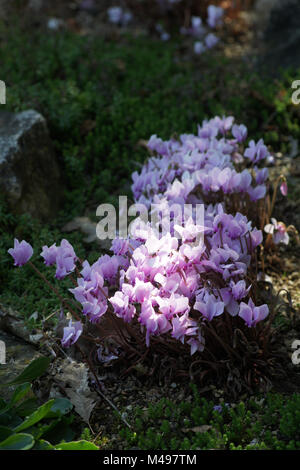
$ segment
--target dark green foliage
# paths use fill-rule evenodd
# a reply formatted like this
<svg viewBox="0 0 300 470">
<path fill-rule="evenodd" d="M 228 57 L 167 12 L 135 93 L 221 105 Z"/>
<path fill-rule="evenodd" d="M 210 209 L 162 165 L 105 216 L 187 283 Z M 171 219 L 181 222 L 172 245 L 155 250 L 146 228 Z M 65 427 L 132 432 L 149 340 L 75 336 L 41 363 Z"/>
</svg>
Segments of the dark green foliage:
<svg viewBox="0 0 300 470">
<path fill-rule="evenodd" d="M 0 398 L 0 450 L 49 450 L 53 449 L 98 450 L 98 447 L 90 442 L 84 441 L 70 442 L 74 438 L 75 434 L 71 426 L 74 416 L 69 414 L 73 407 L 72 403 L 67 398 L 60 398 L 52 399 L 39 406 L 37 399 L 32 392 L 31 381 L 40 376 L 44 373 L 50 362 L 46 357 L 42 357 L 35 360 L 27 366 L 21 374 L 11 383 L 18 384 L 10 401 L 6 402 Z M 3 387 L 7 384 L 1 384 Z"/>
<path fill-rule="evenodd" d="M 198 450 L 219 449 L 240 450 L 263 449 L 300 449 L 300 396 L 295 394 L 288 398 L 277 394 L 269 394 L 263 399 L 250 399 L 247 403 L 242 402 L 229 406 L 223 403 L 220 410 L 215 410 L 213 402 L 200 398 L 195 387 L 193 385 L 193 398 L 191 402 L 174 403 L 170 400 L 163 398 L 157 405 L 149 405 L 148 410 L 136 409 L 135 414 L 135 423 L 132 431 L 125 429 L 121 429 L 121 437 L 127 440 L 127 448 L 134 447 L 147 450 L 153 449 L 168 450 Z"/>
<path fill-rule="evenodd" d="M 244 65 L 239 65 L 219 56 L 200 58 L 183 56 L 176 41 L 166 44 L 154 39 L 123 37 L 121 41 L 107 41 L 97 37 L 83 37 L 69 33 L 51 34 L 18 32 L 17 26 L 13 33 L 3 29 L 1 49 L 2 63 L 1 72 L 7 84 L 7 107 L 16 110 L 32 107 L 39 110 L 46 116 L 65 174 L 68 190 L 68 200 L 75 214 L 90 200 L 97 204 L 110 201 L 114 193 L 127 185 L 130 174 L 145 157 L 145 151 L 135 146 L 140 139 L 148 139 L 154 132 L 167 139 L 174 132 L 195 132 L 197 123 L 216 114 L 233 114 L 237 120 L 248 125 L 251 137 L 265 137 L 267 143 L 278 145 L 283 134 L 299 134 L 299 118 L 291 113 L 290 87 L 292 76 L 287 74 L 282 83 L 273 83 L 270 79 L 262 80 Z"/>
</svg>

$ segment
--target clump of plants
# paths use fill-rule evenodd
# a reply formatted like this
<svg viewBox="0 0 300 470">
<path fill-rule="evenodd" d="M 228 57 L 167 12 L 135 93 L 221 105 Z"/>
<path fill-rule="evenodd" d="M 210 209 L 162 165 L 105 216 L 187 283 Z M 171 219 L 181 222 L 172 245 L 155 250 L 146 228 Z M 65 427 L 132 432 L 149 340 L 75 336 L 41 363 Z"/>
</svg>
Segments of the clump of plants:
<svg viewBox="0 0 300 470">
<path fill-rule="evenodd" d="M 145 409 L 137 408 L 135 412 L 135 420 L 131 430 L 125 428 L 121 430 L 120 436 L 127 441 L 127 449 L 132 447 L 147 450 L 153 449 L 167 450 L 209 450 L 213 449 L 226 450 L 295 450 L 300 448 L 300 436 L 299 432 L 300 416 L 300 398 L 298 394 L 287 397 L 270 393 L 263 397 L 252 398 L 247 402 L 241 402 L 234 404 L 222 402 L 218 405 L 199 396 L 196 385 L 192 385 L 193 391 L 193 397 L 191 401 L 184 401 L 176 403 L 169 399 L 163 398 L 158 404 L 152 405 Z"/>
<path fill-rule="evenodd" d="M 224 10 L 222 7 L 211 4 L 207 5 L 202 5 L 199 10 L 199 5 L 186 5 L 186 2 L 179 0 L 159 0 L 156 5 L 151 4 L 151 21 L 157 19 L 157 23 L 152 25 L 156 31 L 160 36 L 161 40 L 166 41 L 170 39 L 170 34 L 175 25 L 181 26 L 179 30 L 182 35 L 194 37 L 196 40 L 194 44 L 194 53 L 200 54 L 216 46 L 219 41 L 219 37 L 215 35 L 216 30 L 222 26 L 223 22 Z M 132 19 L 132 14 L 121 7 L 110 7 L 108 10 L 108 17 L 110 22 L 117 25 L 127 25 Z M 168 32 L 164 27 L 167 22 L 167 26 Z M 143 5 L 144 9 L 148 6 Z M 162 22 L 164 19 L 169 21 Z"/>
<path fill-rule="evenodd" d="M 210 31 L 222 26 L 225 13 L 228 18 L 237 16 L 241 9 L 247 5 L 237 4 L 232 5 L 229 3 L 226 4 L 226 9 L 224 9 L 224 2 L 218 1 L 211 2 L 207 1 L 199 2 L 195 1 L 175 0 L 162 0 L 137 2 L 134 0 L 127 0 L 125 3 L 127 8 L 120 6 L 109 7 L 107 11 L 108 20 L 113 24 L 121 26 L 126 26 L 136 19 L 140 20 L 144 26 L 148 26 L 149 30 L 155 30 L 160 36 L 161 40 L 166 41 L 170 39 L 172 33 L 179 32 L 184 35 L 190 35 L 196 39 L 195 48 L 195 53 L 201 53 L 215 45 L 219 39 Z"/>
<path fill-rule="evenodd" d="M 283 195 L 287 194 L 286 180 L 282 175 L 272 187 L 268 179 L 268 164 L 272 164 L 272 157 L 262 139 L 246 143 L 248 129 L 243 125 L 234 124 L 234 117 L 216 117 L 199 125 L 197 134 L 183 134 L 164 141 L 153 134 L 147 145 L 152 155 L 139 172 L 133 174 L 132 192 L 140 215 L 129 227 L 129 235 L 114 238 L 111 248 L 113 255 L 104 255 L 91 265 L 88 260 L 80 260 L 69 242 L 63 239 L 59 245 L 44 246 L 41 254 L 47 266 L 56 266 L 55 278 L 60 279 L 68 277 L 74 285 L 70 290 L 77 303 L 66 301 L 54 287 L 50 286 L 73 317 L 63 331 L 62 346 L 69 347 L 76 344 L 81 336 L 91 342 L 91 354 L 101 358 L 104 338 L 112 337 L 124 353 L 138 361 L 144 360 L 151 350 L 159 354 L 193 355 L 188 374 L 198 373 L 203 378 L 209 369 L 218 375 L 238 370 L 246 387 L 260 386 L 265 381 L 272 364 L 272 357 L 269 350 L 272 324 L 276 311 L 275 305 L 262 304 L 258 282 L 259 270 L 263 268 L 263 250 L 274 249 L 278 243 L 288 244 L 290 233 L 296 233 L 295 229 L 272 218 L 278 187 Z M 9 250 L 17 267 L 28 263 L 49 284 L 47 280 L 30 260 L 33 250 L 29 243 L 15 239 L 15 247 Z M 114 348 L 109 354 L 122 354 Z"/>
</svg>

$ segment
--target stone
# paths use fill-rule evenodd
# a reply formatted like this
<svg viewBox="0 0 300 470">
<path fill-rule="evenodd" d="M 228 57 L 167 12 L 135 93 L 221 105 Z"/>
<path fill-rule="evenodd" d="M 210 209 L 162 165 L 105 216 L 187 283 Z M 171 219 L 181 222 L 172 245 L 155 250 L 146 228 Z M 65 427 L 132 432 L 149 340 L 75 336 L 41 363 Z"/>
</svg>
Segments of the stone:
<svg viewBox="0 0 300 470">
<path fill-rule="evenodd" d="M 254 11 L 257 17 L 257 21 L 262 25 L 266 25 L 270 19 L 270 15 L 273 8 L 278 6 L 281 0 L 257 0 L 255 4 Z"/>
<path fill-rule="evenodd" d="M 36 349 L 36 348 L 22 340 L 1 330 L 0 331 L 0 341 L 4 341 L 6 352 L 6 364 L 0 364 L 0 384 L 7 383 L 15 379 L 30 363 L 32 361 L 40 356 L 40 354 Z M 1 387 L 1 398 L 8 400 L 10 399 L 16 386 L 7 386 L 5 387 Z"/>
<path fill-rule="evenodd" d="M 7 307 L 1 304 L 0 305 L 0 330 L 4 331 L 13 335 L 31 344 L 35 345 L 39 345 L 40 341 L 43 337 L 42 331 L 34 329 L 34 334 L 27 328 L 24 322 L 24 318 L 19 312 L 15 311 L 10 307 Z"/>
<path fill-rule="evenodd" d="M 299 0 L 280 0 L 280 2 L 275 1 L 270 12 L 264 35 L 265 51 L 262 61 L 264 68 L 274 75 L 278 74 L 279 70 L 291 67 L 295 69 L 300 67 L 300 30 L 299 26 L 300 8 L 300 4 Z"/>
<path fill-rule="evenodd" d="M 47 127 L 45 118 L 33 109 L 17 113 L 12 113 L 5 111 L 0 111 L 0 190 L 6 197 L 11 211 L 15 213 L 29 213 L 32 217 L 46 220 L 55 216 L 58 209 L 62 194 L 59 168 Z"/>
</svg>

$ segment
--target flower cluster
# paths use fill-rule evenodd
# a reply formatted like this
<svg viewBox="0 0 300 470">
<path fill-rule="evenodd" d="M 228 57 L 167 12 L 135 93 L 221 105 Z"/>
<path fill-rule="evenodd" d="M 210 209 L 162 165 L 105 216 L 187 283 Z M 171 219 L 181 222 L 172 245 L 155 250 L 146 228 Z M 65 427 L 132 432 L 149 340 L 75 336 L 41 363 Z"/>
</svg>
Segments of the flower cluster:
<svg viewBox="0 0 300 470">
<path fill-rule="evenodd" d="M 108 8 L 107 12 L 108 18 L 110 23 L 118 25 L 126 26 L 132 20 L 132 16 L 131 12 L 127 11 L 125 11 L 122 7 L 116 6 Z"/>
<path fill-rule="evenodd" d="M 57 279 L 62 279 L 75 270 L 75 263 L 77 259 L 76 255 L 72 246 L 67 240 L 63 239 L 59 247 L 54 244 L 49 247 L 44 245 L 41 255 L 44 259 L 45 266 L 50 266 L 56 264 L 56 273 L 55 275 Z"/>
<path fill-rule="evenodd" d="M 268 305 L 254 305 L 249 273 L 253 253 L 263 241 L 263 232 L 257 229 L 247 217 L 247 207 L 254 205 L 265 197 L 267 189 L 268 169 L 261 164 L 269 159 L 269 152 L 262 139 L 256 143 L 252 140 L 246 146 L 247 128 L 243 125 L 234 124 L 234 117 L 217 117 L 198 125 L 197 135 L 187 134 L 165 141 L 153 135 L 147 144 L 152 155 L 139 172 L 133 174 L 132 190 L 136 202 L 145 204 L 152 212 L 169 213 L 170 205 L 175 204 L 182 208 L 187 205 L 192 208 L 188 216 L 177 218 L 172 215 L 169 230 L 161 236 L 161 219 L 154 225 L 140 220 L 128 239 L 115 238 L 111 247 L 112 255 L 103 255 L 91 266 L 87 260 L 82 262 L 78 260 L 73 248 L 67 240 L 62 240 L 61 245 L 44 246 L 41 254 L 47 266 L 56 265 L 56 276 L 59 280 L 76 271 L 78 275 L 76 286 L 70 290 L 81 307 L 85 322 L 99 323 L 104 315 L 111 314 L 136 327 L 144 334 L 147 347 L 159 336 L 163 336 L 164 341 L 177 341 L 189 346 L 191 354 L 205 349 L 204 326 L 223 315 L 241 318 L 249 328 L 254 327 L 268 316 Z M 15 241 L 14 249 L 8 250 L 18 266 L 25 264 L 32 255 L 32 249 L 28 243 Z M 274 234 L 274 242 L 289 242 L 284 225 L 271 218 L 272 223 L 265 225 L 265 233 Z M 63 346 L 69 346 L 76 342 L 82 331 L 82 324 L 78 321 L 64 329 Z M 199 225 L 194 208 L 196 204 L 201 204 L 204 209 L 203 222 Z"/>
<path fill-rule="evenodd" d="M 205 321 L 211 321 L 215 317 L 221 315 L 225 310 L 232 316 L 238 315 L 240 310 L 240 301 L 248 296 L 251 286 L 247 286 L 245 281 L 251 258 L 251 254 L 262 241 L 262 232 L 253 228 L 245 216 L 239 213 L 234 216 L 225 213 L 222 204 L 207 206 L 203 227 L 197 227 L 192 218 L 187 219 L 183 227 L 174 225 L 174 230 L 181 233 L 180 239 L 168 233 L 161 238 L 154 230 L 146 232 L 147 237 L 128 255 L 129 267 L 120 271 L 120 288 L 109 300 L 117 316 L 130 323 L 135 317 L 145 331 L 147 345 L 149 345 L 150 337 L 167 333 L 173 338 L 190 345 L 192 354 L 196 351 L 203 351 L 204 341 L 201 325 Z M 201 230 L 205 233 L 205 242 L 197 241 L 197 236 Z M 247 326 L 253 326 L 246 318 Z M 263 317 L 258 317 L 258 321 Z"/>
<path fill-rule="evenodd" d="M 209 32 L 210 29 L 215 29 L 222 25 L 223 18 L 224 12 L 223 8 L 214 6 L 215 5 L 209 5 L 207 9 L 207 14 L 206 27 L 200 17 L 195 17 L 194 15 L 191 19 L 191 27 L 186 29 L 187 28 L 181 28 L 181 32 L 184 34 L 189 34 L 198 39 L 194 44 L 194 52 L 197 54 L 201 54 L 206 51 L 214 47 L 219 43 L 219 39 L 213 32 Z"/>
<path fill-rule="evenodd" d="M 219 37 L 213 32 L 223 24 L 224 9 L 221 7 L 213 5 L 209 5 L 207 8 L 206 20 L 204 20 L 199 16 L 191 16 L 189 27 L 183 25 L 180 29 L 180 34 L 194 38 L 196 40 L 194 44 L 194 51 L 196 54 L 200 54 L 215 47 L 219 42 Z M 129 11 L 120 6 L 114 6 L 107 9 L 107 14 L 109 22 L 112 24 L 120 26 L 127 26 L 133 19 L 133 14 Z M 182 3 L 182 0 L 157 0 L 159 14 L 167 13 L 179 4 Z M 156 23 L 155 28 L 162 41 L 168 41 L 171 37 L 170 33 L 165 30 L 164 26 L 160 23 Z M 90 0 L 82 3 L 86 4 L 83 9 L 94 10 L 90 3 L 94 3 L 90 1 Z"/>
<path fill-rule="evenodd" d="M 224 194 L 238 193 L 243 196 L 248 196 L 253 202 L 263 198 L 267 192 L 265 182 L 268 176 L 267 167 L 260 170 L 257 166 L 250 168 L 245 168 L 240 171 L 235 168 L 235 163 L 242 163 L 248 159 L 253 163 L 257 164 L 269 156 L 267 148 L 263 143 L 262 138 L 256 145 L 253 140 L 241 155 L 240 147 L 247 136 L 247 130 L 245 126 L 233 125 L 234 117 L 216 117 L 208 121 L 204 121 L 201 127 L 199 126 L 197 135 L 182 134 L 178 140 L 172 139 L 168 141 L 163 141 L 155 135 L 150 138 L 148 145 L 149 149 L 157 155 L 149 159 L 149 160 L 140 173 L 134 172 L 132 190 L 137 201 L 149 205 L 158 193 L 163 193 L 168 200 L 186 199 L 186 194 L 191 194 L 200 189 L 203 196 L 213 193 L 222 192 L 221 202 Z M 232 138 L 224 137 L 232 129 Z"/>
</svg>

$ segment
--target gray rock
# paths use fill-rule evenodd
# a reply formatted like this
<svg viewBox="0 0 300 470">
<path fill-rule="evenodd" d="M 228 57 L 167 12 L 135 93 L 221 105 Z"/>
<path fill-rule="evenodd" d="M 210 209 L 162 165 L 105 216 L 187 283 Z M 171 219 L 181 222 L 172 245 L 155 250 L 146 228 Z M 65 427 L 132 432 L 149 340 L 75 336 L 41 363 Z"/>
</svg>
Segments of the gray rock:
<svg viewBox="0 0 300 470">
<path fill-rule="evenodd" d="M 41 331 L 35 329 L 35 333 L 33 335 L 31 332 L 26 326 L 24 322 L 24 318 L 19 312 L 15 311 L 10 307 L 6 307 L 0 304 L 0 332 L 3 331 L 17 337 L 22 339 L 27 342 L 34 345 L 39 345 L 41 338 L 42 340 L 43 335 Z"/>
<path fill-rule="evenodd" d="M 273 9 L 279 5 L 281 0 L 256 0 L 254 11 L 257 16 L 257 20 L 261 26 L 265 26 L 270 19 L 270 15 L 272 10 Z"/>
<path fill-rule="evenodd" d="M 281 0 L 275 2 L 269 16 L 269 20 L 266 27 L 264 36 L 265 44 L 265 53 L 262 62 L 267 70 L 273 74 L 277 74 L 279 70 L 291 67 L 295 69 L 300 66 L 300 4 L 299 0 Z"/>
<path fill-rule="evenodd" d="M 6 348 L 6 363 L 0 365 L 0 382 L 1 384 L 9 382 L 15 379 L 29 364 L 33 360 L 40 356 L 39 352 L 32 346 L 22 340 L 15 337 L 0 330 L 0 341 L 4 341 Z M 1 397 L 6 400 L 10 399 L 16 386 L 8 386 L 6 387 L 1 387 Z"/>
<path fill-rule="evenodd" d="M 28 213 L 37 218 L 44 220 L 53 217 L 58 209 L 61 195 L 61 189 L 59 169 L 54 152 L 44 117 L 33 109 L 15 114 L 4 111 L 0 111 L 0 191 L 6 195 L 11 210 L 16 213 Z"/>
</svg>

